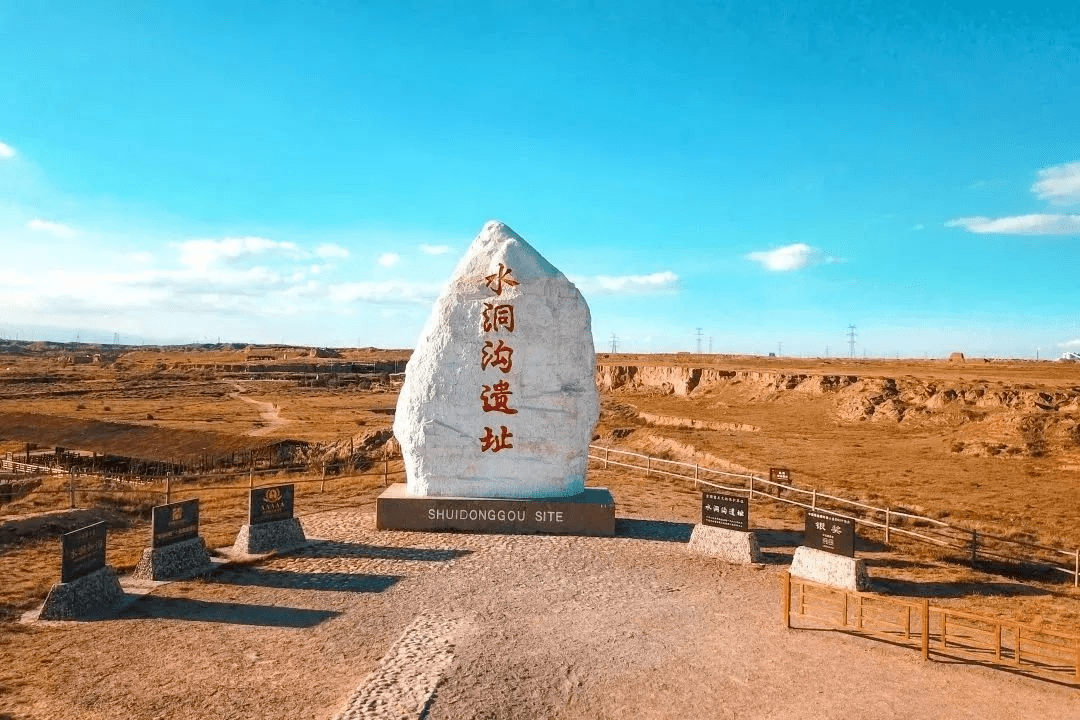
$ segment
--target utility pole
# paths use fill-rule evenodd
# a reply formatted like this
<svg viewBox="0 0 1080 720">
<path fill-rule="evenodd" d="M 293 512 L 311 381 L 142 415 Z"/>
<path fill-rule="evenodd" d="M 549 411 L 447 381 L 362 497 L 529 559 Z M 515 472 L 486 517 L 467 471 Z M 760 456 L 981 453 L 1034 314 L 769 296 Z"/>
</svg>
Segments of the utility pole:
<svg viewBox="0 0 1080 720">
<path fill-rule="evenodd" d="M 612 333 L 611 338 L 611 353 L 613 354 L 617 352 L 617 337 L 615 333 Z"/>
<path fill-rule="evenodd" d="M 702 352 L 702 338 L 703 330 L 699 326 L 696 330 L 696 352 L 700 355 Z"/>
<path fill-rule="evenodd" d="M 853 358 L 855 357 L 854 352 L 855 341 L 856 335 L 856 328 L 853 324 L 849 324 L 848 329 L 848 340 L 850 357 Z"/>
<path fill-rule="evenodd" d="M 777 355 L 778 357 L 782 357 L 782 347 L 783 343 L 782 342 L 778 342 L 778 350 Z"/>
<path fill-rule="evenodd" d="M 828 345 L 825 348 L 825 356 L 826 358 L 830 357 L 830 349 Z"/>
<path fill-rule="evenodd" d="M 709 354 L 711 355 L 713 352 L 713 337 L 709 335 Z"/>
</svg>

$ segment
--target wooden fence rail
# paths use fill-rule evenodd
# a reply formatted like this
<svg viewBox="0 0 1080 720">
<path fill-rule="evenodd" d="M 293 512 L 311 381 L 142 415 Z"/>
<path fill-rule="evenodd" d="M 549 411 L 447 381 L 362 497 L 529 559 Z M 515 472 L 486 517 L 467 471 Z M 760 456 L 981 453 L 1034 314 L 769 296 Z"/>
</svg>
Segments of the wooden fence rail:
<svg viewBox="0 0 1080 720">
<path fill-rule="evenodd" d="M 1080 635 L 931 604 L 928 599 L 919 602 L 833 588 L 792 576 L 785 571 L 782 582 L 782 613 L 787 628 L 819 630 L 821 626 L 920 650 L 924 659 L 930 660 L 935 656 L 954 658 L 1074 685 L 1080 685 Z"/>
<path fill-rule="evenodd" d="M 1080 548 L 1070 550 L 1010 538 L 970 528 L 964 528 L 935 519 L 888 507 L 883 508 L 811 489 L 781 483 L 750 473 L 740 473 L 718 470 L 695 464 L 665 459 L 599 445 L 590 445 L 589 458 L 605 467 L 622 467 L 642 471 L 648 476 L 655 475 L 676 478 L 728 492 L 745 493 L 749 498 L 783 503 L 808 509 L 820 509 L 851 520 L 860 525 L 882 530 L 886 544 L 890 544 L 893 535 L 908 537 L 920 542 L 957 551 L 974 566 L 980 561 L 1039 566 L 1055 572 L 1072 576 L 1073 586 L 1080 586 Z M 1067 565 L 1062 564 L 1062 557 L 1071 560 Z"/>
</svg>

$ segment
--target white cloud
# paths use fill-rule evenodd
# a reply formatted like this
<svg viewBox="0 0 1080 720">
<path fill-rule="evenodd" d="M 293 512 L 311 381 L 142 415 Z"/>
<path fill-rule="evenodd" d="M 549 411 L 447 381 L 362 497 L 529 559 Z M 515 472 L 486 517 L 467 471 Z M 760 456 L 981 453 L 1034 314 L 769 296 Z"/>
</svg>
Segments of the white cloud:
<svg viewBox="0 0 1080 720">
<path fill-rule="evenodd" d="M 960 227 L 974 233 L 983 234 L 1044 235 L 1063 235 L 1080 234 L 1080 215 L 1044 214 L 1033 214 L 995 218 L 979 216 L 957 218 L 944 223 L 948 227 Z"/>
<path fill-rule="evenodd" d="M 425 243 L 421 243 L 419 246 L 420 250 L 425 254 L 435 256 L 444 254 L 450 251 L 451 249 L 449 245 L 433 245 Z"/>
<path fill-rule="evenodd" d="M 1053 204 L 1062 205 L 1080 202 L 1080 162 L 1072 162 L 1039 170 L 1039 180 L 1034 183 L 1031 189 L 1041 199 L 1049 201 Z"/>
<path fill-rule="evenodd" d="M 249 236 L 250 237 L 226 238 L 218 240 L 193 240 L 179 243 L 181 262 L 190 268 L 201 270 L 206 270 L 219 264 L 220 261 L 236 261 L 244 258 L 268 254 L 278 254 L 296 258 L 301 254 L 295 243 L 274 241 L 265 238 Z"/>
<path fill-rule="evenodd" d="M 1080 348 L 1080 338 L 1059 343 L 1059 347 L 1068 348 Z"/>
<path fill-rule="evenodd" d="M 804 243 L 796 243 L 767 251 L 757 251 L 749 253 L 746 257 L 750 260 L 758 263 L 768 270 L 782 272 L 803 269 L 813 264 L 824 261 L 828 261 L 820 250 Z"/>
<path fill-rule="evenodd" d="M 672 271 L 662 271 L 645 275 L 632 275 L 610 276 L 604 275 L 570 278 L 584 294 L 626 294 L 658 292 L 671 290 L 680 278 Z"/>
<path fill-rule="evenodd" d="M 330 299 L 341 304 L 359 301 L 377 303 L 429 303 L 437 297 L 441 287 L 441 283 L 396 281 L 386 281 L 382 282 L 353 282 L 328 286 L 328 292 Z"/>
<path fill-rule="evenodd" d="M 55 222 L 38 219 L 32 219 L 26 223 L 26 227 L 31 230 L 48 233 L 58 237 L 67 238 L 71 238 L 78 235 L 78 231 L 71 227 L 62 223 Z"/>
<path fill-rule="evenodd" d="M 925 225 L 921 223 L 920 223 L 913 225 L 912 230 L 916 231 L 920 231 L 924 229 Z"/>
<path fill-rule="evenodd" d="M 0 141 L 0 158 L 10 158 L 15 156 L 16 152 L 14 148 L 4 142 Z"/>
<path fill-rule="evenodd" d="M 401 258 L 397 253 L 389 252 L 381 254 L 377 261 L 380 266 L 388 268 L 395 266 L 400 262 Z"/>
<path fill-rule="evenodd" d="M 345 258 L 349 257 L 349 250 L 345 248 L 332 243 L 327 243 L 318 246 L 315 250 L 315 255 L 321 258 Z"/>
</svg>

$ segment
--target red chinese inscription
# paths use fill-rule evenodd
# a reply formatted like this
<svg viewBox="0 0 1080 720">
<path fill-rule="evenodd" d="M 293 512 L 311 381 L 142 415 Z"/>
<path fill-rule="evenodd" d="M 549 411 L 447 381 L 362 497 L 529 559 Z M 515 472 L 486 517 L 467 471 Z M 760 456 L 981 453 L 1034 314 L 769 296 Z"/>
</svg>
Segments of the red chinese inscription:
<svg viewBox="0 0 1080 720">
<path fill-rule="evenodd" d="M 509 383 L 504 380 L 493 384 L 493 386 L 484 385 L 480 396 L 483 404 L 483 408 L 484 412 L 490 412 L 495 411 L 507 414 L 515 414 L 519 411 L 508 407 L 509 396 L 512 394 Z"/>
<path fill-rule="evenodd" d="M 497 272 L 485 277 L 485 285 L 497 295 L 501 295 L 504 286 L 511 287 L 520 284 L 516 280 L 511 277 L 512 268 L 506 267 L 503 263 L 499 263 Z"/>
<path fill-rule="evenodd" d="M 481 365 L 482 370 L 486 369 L 490 366 L 498 369 L 507 374 L 512 368 L 512 359 L 513 349 L 507 345 L 500 339 L 497 344 L 487 340 L 482 350 Z"/>
<path fill-rule="evenodd" d="M 495 452 L 514 447 L 506 439 L 513 437 L 506 426 L 501 426 L 501 431 L 498 435 L 489 427 L 485 427 L 485 435 L 480 438 L 482 452 L 490 451 Z"/>
<path fill-rule="evenodd" d="M 514 308 L 510 305 L 496 305 L 493 303 L 484 303 L 483 318 L 483 330 L 486 332 L 492 332 L 504 328 L 509 332 L 513 332 L 515 324 L 514 315 Z"/>
</svg>

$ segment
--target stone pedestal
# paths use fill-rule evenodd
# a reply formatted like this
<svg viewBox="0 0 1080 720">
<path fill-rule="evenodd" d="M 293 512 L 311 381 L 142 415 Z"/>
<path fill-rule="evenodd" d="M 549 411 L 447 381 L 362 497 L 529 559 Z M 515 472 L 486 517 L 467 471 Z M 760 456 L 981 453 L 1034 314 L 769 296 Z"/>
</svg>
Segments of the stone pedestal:
<svg viewBox="0 0 1080 720">
<path fill-rule="evenodd" d="M 866 591 L 870 589 L 870 579 L 866 571 L 864 560 L 835 554 L 801 545 L 796 549 L 790 571 L 792 576 L 840 589 L 854 591 Z"/>
<path fill-rule="evenodd" d="M 162 580 L 189 577 L 208 570 L 212 567 L 209 554 L 201 536 L 159 548 L 145 548 L 141 559 L 132 574 L 135 578 L 151 580 Z"/>
<path fill-rule="evenodd" d="M 57 583 L 51 589 L 39 614 L 39 620 L 69 620 L 89 618 L 102 615 L 120 603 L 124 596 L 123 592 L 114 569 L 107 566 L 68 582 Z"/>
<path fill-rule="evenodd" d="M 404 483 L 389 486 L 376 501 L 376 523 L 378 530 L 457 531 L 511 534 L 544 534 L 614 536 L 615 525 L 614 500 L 607 488 L 586 488 L 583 492 L 568 497 L 538 498 L 525 500 L 500 498 L 436 497 L 409 493 Z"/>
<path fill-rule="evenodd" d="M 298 518 L 288 518 L 275 521 L 252 524 L 246 524 L 241 527 L 232 549 L 234 553 L 255 554 L 293 549 L 306 543 L 306 537 Z"/>
<path fill-rule="evenodd" d="M 697 524 L 693 529 L 688 549 L 694 553 L 717 558 L 733 564 L 753 564 L 762 562 L 761 552 L 755 536 L 750 532 Z"/>
</svg>

